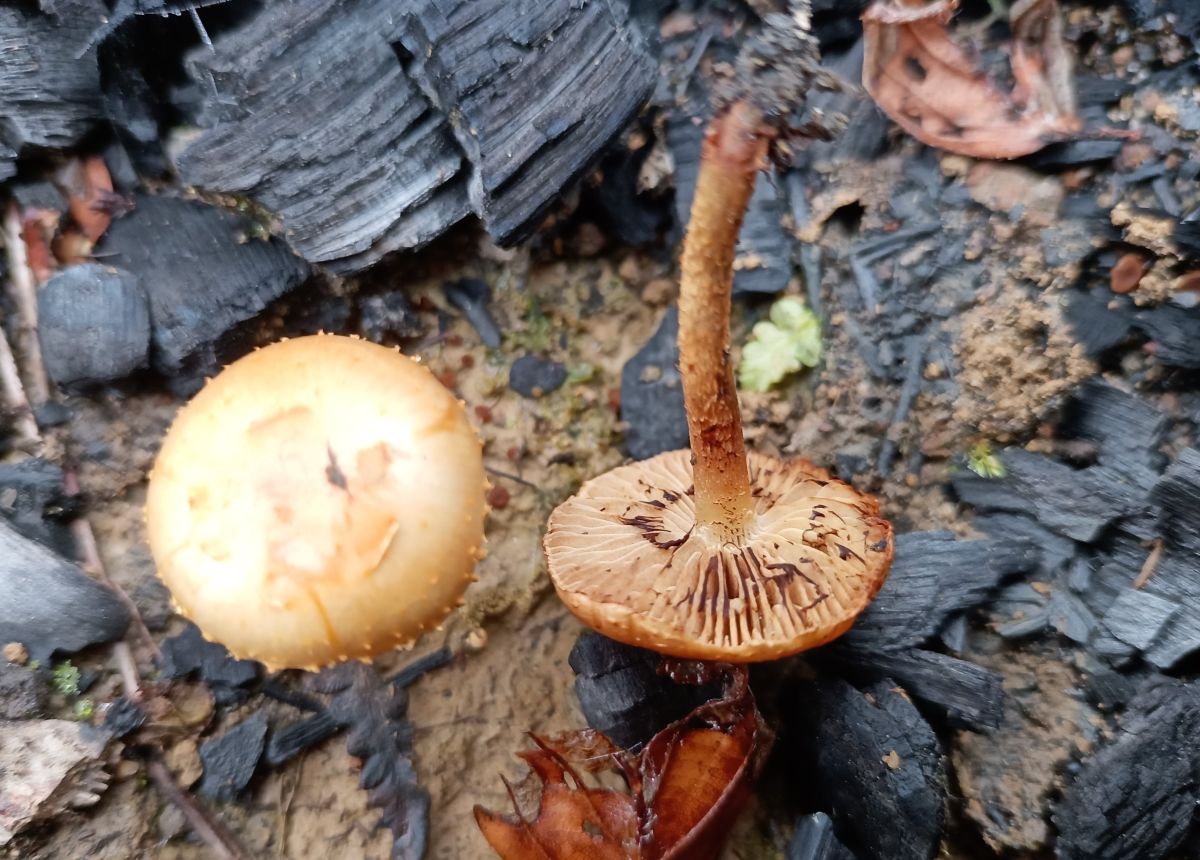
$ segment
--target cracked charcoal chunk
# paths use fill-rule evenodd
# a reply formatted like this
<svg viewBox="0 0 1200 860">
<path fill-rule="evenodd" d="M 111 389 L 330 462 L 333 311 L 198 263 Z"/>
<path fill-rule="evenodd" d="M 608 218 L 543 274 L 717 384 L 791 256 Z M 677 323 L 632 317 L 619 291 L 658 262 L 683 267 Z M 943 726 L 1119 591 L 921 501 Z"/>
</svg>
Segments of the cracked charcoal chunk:
<svg viewBox="0 0 1200 860">
<path fill-rule="evenodd" d="M 1124 142 L 1118 140 L 1077 140 L 1051 144 L 1019 161 L 1034 169 L 1044 171 L 1055 171 L 1112 159 L 1120 153 Z"/>
<path fill-rule="evenodd" d="M 28 147 L 67 148 L 75 144 L 103 119 L 99 73 L 95 53 L 79 56 L 88 39 L 90 28 L 88 23 L 75 16 L 60 20 L 9 5 L 0 8 L 0 115 L 5 120 L 0 127 L 0 142 L 11 151 L 21 152 Z"/>
<path fill-rule="evenodd" d="M 604 734 L 621 748 L 628 749 L 645 742 L 670 723 L 685 716 L 701 704 L 720 695 L 720 684 L 698 685 L 679 684 L 657 671 L 662 657 L 653 652 L 621 644 L 593 632 L 586 632 L 577 641 L 570 654 L 569 663 L 576 675 L 575 690 L 588 725 Z"/>
<path fill-rule="evenodd" d="M 150 340 L 150 316 L 145 296 L 136 278 L 127 272 L 97 263 L 67 267 L 51 277 L 38 293 L 38 333 L 47 370 L 54 382 L 62 386 L 96 384 L 120 379 L 145 364 Z"/>
<path fill-rule="evenodd" d="M 191 354 L 213 343 L 230 328 L 260 313 L 270 302 L 298 286 L 308 275 L 308 266 L 278 239 L 262 240 L 247 238 L 255 233 L 255 226 L 248 218 L 196 202 L 161 196 L 138 194 L 134 211 L 124 217 L 114 220 L 97 247 L 96 256 L 137 276 L 149 299 L 155 367 L 167 373 L 177 371 Z"/>
<path fill-rule="evenodd" d="M 863 670 L 874 678 L 889 677 L 897 682 L 916 699 L 942 713 L 951 726 L 976 730 L 994 728 L 1000 725 L 1003 707 L 1002 677 L 996 672 L 968 661 L 935 652 L 916 649 L 894 652 L 867 650 L 836 644 L 822 654 L 850 667 Z"/>
<path fill-rule="evenodd" d="M 307 259 L 342 274 L 362 270 L 392 251 L 420 247 L 468 214 L 462 157 L 443 120 L 407 76 L 391 44 L 395 11 L 378 0 L 352 4 L 343 0 L 282 0 L 269 4 L 246 24 L 217 38 L 215 53 L 201 48 L 189 59 L 189 71 L 206 97 L 201 119 L 205 131 L 179 156 L 179 172 L 186 182 L 215 190 L 250 196 L 282 217 L 288 241 Z M 217 84 L 216 93 L 208 83 L 210 73 Z"/>
<path fill-rule="evenodd" d="M 788 209 L 787 201 L 766 172 L 760 172 L 746 210 L 737 245 L 733 286 L 734 293 L 779 293 L 786 287 L 791 275 L 792 238 L 783 225 L 783 217 Z M 665 138 L 675 164 L 675 204 L 676 220 L 681 230 L 686 228 L 699 171 L 699 164 L 705 125 L 694 122 L 695 113 L 687 108 L 670 115 Z"/>
<path fill-rule="evenodd" d="M 567 375 L 566 369 L 561 363 L 531 354 L 525 354 L 514 361 L 510 370 L 509 387 L 526 398 L 536 398 L 555 391 L 565 382 Z"/>
<path fill-rule="evenodd" d="M 946 762 L 938 739 L 921 715 L 891 680 L 883 680 L 860 691 L 841 680 L 806 684 L 797 690 L 793 700 L 794 717 L 803 728 L 811 764 L 797 777 L 815 783 L 816 795 L 827 805 L 840 839 L 863 860 L 927 860 L 936 856 L 945 823 Z"/>
<path fill-rule="evenodd" d="M 1074 558 L 1078 547 L 1075 541 L 1057 534 L 1042 526 L 1033 518 L 1019 514 L 999 512 L 976 515 L 972 522 L 975 528 L 991 537 L 1011 541 L 1028 541 L 1037 546 L 1041 554 L 1040 570 L 1049 572 L 1056 571 Z"/>
<path fill-rule="evenodd" d="M 222 645 L 205 640 L 198 627 L 189 623 L 182 632 L 164 641 L 161 646 L 163 658 L 162 672 L 165 678 L 180 678 L 194 673 L 211 688 L 218 704 L 229 704 L 243 700 L 247 694 L 244 688 L 258 680 L 262 666 L 254 661 L 234 659 Z"/>
<path fill-rule="evenodd" d="M 638 460 L 647 459 L 658 454 L 687 447 L 689 443 L 687 420 L 678 365 L 677 335 L 678 331 L 678 310 L 673 306 L 666 313 L 654 334 L 640 350 L 626 362 L 621 375 L 620 400 L 620 419 L 627 425 L 623 447 L 629 456 Z"/>
<path fill-rule="evenodd" d="M 1126 296 L 1115 296 L 1106 286 L 1087 291 L 1075 291 L 1069 302 L 1066 315 L 1075 335 L 1090 356 L 1098 358 L 1119 345 L 1124 345 L 1135 331 L 1151 342 L 1145 346 L 1162 365 L 1192 369 L 1200 368 L 1200 309 L 1180 307 L 1170 303 L 1140 309 Z"/>
<path fill-rule="evenodd" d="M 75 543 L 69 531 L 69 521 L 78 509 L 78 500 L 66 496 L 62 468 L 46 460 L 32 457 L 15 463 L 0 464 L 0 514 L 23 536 L 37 541 L 65 557 L 71 556 L 75 550 Z"/>
<path fill-rule="evenodd" d="M 1166 463 L 1166 459 L 1159 451 L 1169 424 L 1168 416 L 1144 399 L 1101 380 L 1091 380 L 1083 385 L 1068 402 L 1060 431 L 1062 436 L 1083 438 L 1099 444 L 1098 461 L 1137 485 L 1147 488 L 1155 482 Z"/>
<path fill-rule="evenodd" d="M 1064 536 L 1083 542 L 1094 541 L 1112 522 L 1138 512 L 1145 505 L 1145 494 L 1140 488 L 1122 480 L 1120 474 L 1104 465 L 1078 469 L 1041 455 L 1010 447 L 999 454 L 1008 473 L 1004 478 L 984 478 L 972 475 L 956 477 L 951 482 L 960 500 L 984 511 L 1002 511 L 1016 513 L 1032 513 L 1040 524 Z"/>
<path fill-rule="evenodd" d="M 1141 651 L 1145 651 L 1154 641 L 1179 609 L 1176 603 L 1155 595 L 1147 591 L 1128 588 L 1119 594 L 1102 618 L 1102 623 L 1115 638 Z"/>
<path fill-rule="evenodd" d="M 390 339 L 407 340 L 422 336 L 427 330 L 408 299 L 402 292 L 395 291 L 366 297 L 360 301 L 360 331 L 365 338 L 375 343 L 387 343 Z"/>
<path fill-rule="evenodd" d="M 1037 568 L 1040 556 L 1035 544 L 1022 540 L 992 540 L 958 541 L 949 532 L 920 532 L 899 536 L 896 540 L 896 555 L 888 579 L 874 600 L 860 616 L 842 641 L 864 649 L 875 648 L 893 650 L 917 646 L 934 636 L 950 615 L 978 604 L 1006 577 Z"/>
<path fill-rule="evenodd" d="M 122 696 L 111 703 L 105 711 L 103 725 L 116 739 L 120 739 L 142 727 L 146 718 L 145 713 L 138 704 Z"/>
<path fill-rule="evenodd" d="M 785 860 L 854 860 L 854 855 L 839 842 L 834 832 L 833 822 L 826 814 L 819 812 L 800 818 L 786 849 Z"/>
<path fill-rule="evenodd" d="M 624 128 L 651 93 L 658 67 L 638 29 L 629 23 L 627 5 L 610 0 L 418 0 L 401 19 L 399 37 L 411 58 L 408 72 L 451 123 L 453 134 L 471 162 L 469 193 L 472 209 L 480 216 L 492 237 L 501 244 L 513 244 L 528 234 L 559 194 L 592 164 L 603 148 Z"/>
<path fill-rule="evenodd" d="M 1167 470 L 1152 492 L 1153 501 L 1161 507 L 1160 530 L 1165 539 L 1178 546 L 1190 547 L 1195 545 L 1200 538 L 1200 448 L 1193 447 L 1183 450 Z"/>
<path fill-rule="evenodd" d="M 627 146 L 617 145 L 603 160 L 596 171 L 600 177 L 599 186 L 588 190 L 590 199 L 594 201 L 602 228 L 624 245 L 631 247 L 645 247 L 657 242 L 669 222 L 669 202 L 638 190 L 639 175 L 652 147 L 644 146 L 638 151 L 631 152 Z"/>
<path fill-rule="evenodd" d="M 203 766 L 203 777 L 197 789 L 199 794 L 221 801 L 232 801 L 246 788 L 253 776 L 263 752 L 267 730 L 267 715 L 260 711 L 244 720 L 218 737 L 206 741 L 201 745 L 199 753 Z"/>
<path fill-rule="evenodd" d="M 1053 817 L 1060 831 L 1055 855 L 1061 860 L 1160 860 L 1181 846 L 1190 828 L 1200 796 L 1198 777 L 1200 764 L 1200 686 L 1160 677 L 1140 688 L 1114 739 L 1087 760 L 1079 774 L 1068 787 Z"/>
<path fill-rule="evenodd" d="M 111 590 L 90 578 L 78 567 L 40 544 L 21 535 L 5 519 L 0 518 L 0 626 L 0 643 L 19 642 L 26 647 L 31 659 L 46 663 L 54 652 L 72 653 L 94 644 L 113 641 L 121 637 L 129 621 L 125 607 Z"/>
</svg>

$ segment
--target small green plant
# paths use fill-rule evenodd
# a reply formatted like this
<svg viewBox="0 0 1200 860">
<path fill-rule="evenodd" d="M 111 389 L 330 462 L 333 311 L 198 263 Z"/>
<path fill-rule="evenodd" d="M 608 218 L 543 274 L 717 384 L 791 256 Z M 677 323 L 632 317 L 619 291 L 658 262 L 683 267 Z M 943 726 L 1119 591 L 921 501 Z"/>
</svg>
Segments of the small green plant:
<svg viewBox="0 0 1200 860">
<path fill-rule="evenodd" d="M 73 713 L 76 720 L 81 722 L 90 721 L 95 714 L 95 704 L 93 700 L 89 698 L 81 698 L 76 701 L 74 705 Z"/>
<path fill-rule="evenodd" d="M 967 454 L 967 465 L 970 470 L 981 477 L 988 478 L 1003 478 L 1006 474 L 1006 470 L 1003 464 L 991 448 L 990 443 L 985 440 L 977 443 L 970 448 Z"/>
<path fill-rule="evenodd" d="M 51 673 L 51 683 L 55 691 L 64 696 L 72 697 L 78 695 L 79 690 L 80 670 L 67 660 L 55 665 Z"/>
<path fill-rule="evenodd" d="M 788 375 L 806 367 L 814 367 L 820 359 L 822 350 L 820 322 L 803 301 L 795 296 L 785 296 L 774 303 L 770 310 L 768 320 L 757 323 L 753 328 L 751 338 L 743 348 L 741 362 L 738 369 L 738 382 L 745 390 L 765 393 Z"/>
</svg>

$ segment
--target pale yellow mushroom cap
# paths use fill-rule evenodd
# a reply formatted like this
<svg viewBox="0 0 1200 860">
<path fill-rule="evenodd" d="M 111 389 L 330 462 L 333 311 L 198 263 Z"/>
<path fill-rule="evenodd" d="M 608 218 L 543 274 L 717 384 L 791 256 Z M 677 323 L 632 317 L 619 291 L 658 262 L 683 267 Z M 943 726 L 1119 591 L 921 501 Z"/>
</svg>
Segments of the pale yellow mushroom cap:
<svg viewBox="0 0 1200 860">
<path fill-rule="evenodd" d="M 146 510 L 150 546 L 160 574 L 182 613 L 237 656 L 259 660 L 271 667 L 314 668 L 350 658 L 367 658 L 414 639 L 449 614 L 471 580 L 483 543 L 485 481 L 480 442 L 461 403 L 423 366 L 394 350 L 350 337 L 318 335 L 275 343 L 232 363 L 181 410 L 164 441 L 153 470 Z"/>
</svg>

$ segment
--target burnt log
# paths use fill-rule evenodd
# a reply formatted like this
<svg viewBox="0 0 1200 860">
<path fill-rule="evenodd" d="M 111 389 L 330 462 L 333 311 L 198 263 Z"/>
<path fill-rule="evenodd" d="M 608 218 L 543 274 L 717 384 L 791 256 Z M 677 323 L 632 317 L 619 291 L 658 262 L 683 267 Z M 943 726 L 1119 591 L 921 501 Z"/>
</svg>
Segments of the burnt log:
<svg viewBox="0 0 1200 860">
<path fill-rule="evenodd" d="M 341 273 L 362 270 L 393 250 L 416 248 L 432 239 L 468 214 L 462 155 L 445 123 L 407 75 L 390 41 L 395 15 L 385 3 L 341 0 L 281 0 L 267 6 L 243 26 L 217 37 L 214 51 L 198 50 L 187 66 L 205 96 L 200 122 L 204 130 L 179 156 L 178 169 L 185 182 L 218 191 L 252 197 L 281 217 L 289 242 L 306 258 Z"/>
<path fill-rule="evenodd" d="M 1060 832 L 1055 854 L 1061 860 L 1160 860 L 1182 845 L 1192 825 L 1200 794 L 1200 686 L 1160 677 L 1149 682 L 1139 692 L 1113 740 L 1086 761 L 1080 773 L 1068 787 L 1054 817 Z"/>
<path fill-rule="evenodd" d="M 154 366 L 167 373 L 178 372 L 188 357 L 200 349 L 211 345 L 233 326 L 257 315 L 271 302 L 305 281 L 309 267 L 279 239 L 261 239 L 262 227 L 249 217 L 191 201 L 162 196 L 141 194 L 136 196 L 136 208 L 123 218 L 115 219 L 97 247 L 97 257 L 136 276 L 149 298 Z"/>
<path fill-rule="evenodd" d="M 401 19 L 398 35 L 410 59 L 407 71 L 450 123 L 453 134 L 472 166 L 468 187 L 471 206 L 496 242 L 510 246 L 527 235 L 566 187 L 580 177 L 596 161 L 605 146 L 622 131 L 649 96 L 658 70 L 639 29 L 630 23 L 627 5 L 613 0 L 418 0 Z"/>
</svg>

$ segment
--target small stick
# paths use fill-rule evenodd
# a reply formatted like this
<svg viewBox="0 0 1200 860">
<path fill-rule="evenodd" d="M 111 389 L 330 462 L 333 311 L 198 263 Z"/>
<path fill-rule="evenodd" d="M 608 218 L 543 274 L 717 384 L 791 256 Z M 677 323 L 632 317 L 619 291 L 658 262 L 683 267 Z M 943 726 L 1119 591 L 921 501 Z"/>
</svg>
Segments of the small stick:
<svg viewBox="0 0 1200 860">
<path fill-rule="evenodd" d="M 15 446 L 23 449 L 36 450 L 41 444 L 40 432 L 31 406 L 26 396 L 16 362 L 3 327 L 0 324 L 0 389 L 2 389 L 5 405 L 14 417 L 14 429 L 16 433 Z"/>
<path fill-rule="evenodd" d="M 182 812 L 194 832 L 213 852 L 221 860 L 250 860 L 250 856 L 239 843 L 235 835 L 192 796 L 180 788 L 164 764 L 156 759 L 146 763 L 147 775 L 162 795 Z"/>
<path fill-rule="evenodd" d="M 21 221 L 17 203 L 9 203 L 4 219 L 4 239 L 7 253 L 11 294 L 19 314 L 18 347 L 23 353 L 27 375 L 26 384 L 30 401 L 35 409 L 49 401 L 50 389 L 37 336 L 37 295 L 33 275 L 28 263 L 21 227 Z"/>
<path fill-rule="evenodd" d="M 1164 549 L 1164 544 L 1162 538 L 1158 538 L 1154 540 L 1152 549 L 1144 563 L 1138 575 L 1132 584 L 1134 589 L 1140 589 L 1145 586 L 1153 575 L 1161 559 Z"/>
<path fill-rule="evenodd" d="M 80 516 L 73 520 L 70 527 L 79 549 L 84 570 L 96 577 L 107 586 L 112 589 L 129 613 L 132 624 L 143 642 L 157 660 L 161 660 L 161 652 L 146 626 L 134 601 L 109 575 L 100 557 L 94 534 L 89 522 L 85 517 Z M 78 478 L 73 470 L 69 469 L 64 472 L 64 484 L 67 497 L 74 497 L 80 494 Z M 123 645 L 127 650 L 128 644 L 123 641 L 114 646 L 118 651 Z M 119 664 L 122 658 L 118 653 Z"/>
</svg>

